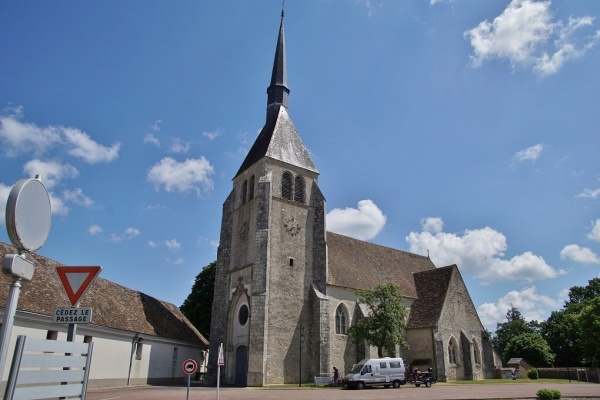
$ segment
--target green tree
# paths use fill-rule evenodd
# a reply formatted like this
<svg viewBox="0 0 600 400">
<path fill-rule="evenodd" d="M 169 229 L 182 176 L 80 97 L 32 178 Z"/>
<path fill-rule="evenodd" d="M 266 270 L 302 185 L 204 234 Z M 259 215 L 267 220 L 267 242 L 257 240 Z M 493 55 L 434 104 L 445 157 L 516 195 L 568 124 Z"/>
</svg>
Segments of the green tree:
<svg viewBox="0 0 600 400">
<path fill-rule="evenodd" d="M 555 356 L 551 350 L 549 345 L 539 333 L 523 333 L 511 338 L 508 342 L 502 354 L 502 358 L 508 360 L 513 357 L 524 358 L 534 366 L 537 367 L 551 367 Z"/>
<path fill-rule="evenodd" d="M 572 287 L 569 292 L 569 300 L 565 302 L 565 309 L 571 308 L 573 312 L 577 309 L 580 309 L 584 307 L 586 302 L 594 299 L 600 296 L 600 278 L 595 278 L 588 281 L 588 285 L 584 287 L 576 286 Z"/>
<path fill-rule="evenodd" d="M 373 290 L 358 290 L 357 293 L 359 299 L 358 302 L 366 305 L 370 311 L 370 315 L 361 318 L 352 326 L 348 329 L 348 333 L 353 339 L 355 343 L 365 340 L 377 348 L 379 357 L 383 357 L 383 351 L 385 349 L 390 354 L 396 355 L 396 344 L 408 349 L 408 344 L 405 337 L 406 321 L 408 311 L 403 304 L 403 297 L 394 284 L 389 283 L 380 285 Z"/>
<path fill-rule="evenodd" d="M 511 308 L 507 312 L 506 316 L 507 322 L 501 323 L 497 323 L 497 327 L 493 341 L 494 346 L 498 352 L 502 355 L 503 361 L 505 364 L 511 357 L 505 358 L 504 355 L 509 342 L 515 337 L 524 334 L 535 333 L 534 327 L 526 321 L 518 309 L 511 304 Z"/>
<path fill-rule="evenodd" d="M 581 331 L 581 351 L 585 363 L 595 366 L 600 366 L 600 348 L 598 338 L 597 336 L 600 331 L 600 295 L 591 300 L 587 301 L 578 317 Z"/>
<path fill-rule="evenodd" d="M 594 338 L 594 332 L 583 326 L 589 326 L 588 314 L 584 319 L 580 318 L 583 311 L 595 301 L 600 295 L 600 278 L 595 278 L 588 281 L 588 286 L 574 286 L 569 291 L 569 298 L 565 303 L 562 310 L 553 312 L 550 316 L 542 325 L 541 333 L 557 356 L 556 365 L 562 365 L 579 366 L 590 365 L 593 355 L 590 351 L 588 343 L 590 338 Z"/>
<path fill-rule="evenodd" d="M 201 272 L 196 277 L 191 292 L 181 306 L 180 310 L 204 337 L 208 340 L 210 335 L 210 329 L 214 289 L 215 275 L 217 262 L 215 261 L 203 268 Z"/>
<path fill-rule="evenodd" d="M 579 358 L 577 355 L 579 346 L 576 345 L 580 336 L 580 329 L 577 314 L 564 310 L 559 311 L 553 311 L 547 320 L 542 323 L 541 334 L 549 345 L 552 351 L 557 355 L 554 363 L 555 366 L 579 365 L 577 361 Z"/>
</svg>

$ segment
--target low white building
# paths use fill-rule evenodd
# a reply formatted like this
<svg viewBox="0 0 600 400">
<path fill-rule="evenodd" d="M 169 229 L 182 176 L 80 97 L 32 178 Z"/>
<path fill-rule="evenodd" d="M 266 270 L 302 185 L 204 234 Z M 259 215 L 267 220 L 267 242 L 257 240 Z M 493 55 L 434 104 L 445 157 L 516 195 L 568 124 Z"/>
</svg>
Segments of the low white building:
<svg viewBox="0 0 600 400">
<path fill-rule="evenodd" d="M 88 387 L 102 387 L 183 382 L 187 377 L 182 368 L 184 360 L 195 359 L 202 373 L 205 366 L 208 342 L 193 326 L 175 305 L 127 288 L 102 278 L 98 277 L 80 301 L 80 307 L 92 307 L 92 324 L 77 324 L 75 342 L 94 342 Z M 67 340 L 68 324 L 52 324 L 53 309 L 72 306 L 55 271 L 59 263 L 39 255 L 28 255 L 28 259 L 34 261 L 35 271 L 32 282 L 23 281 L 11 336 L 7 358 L 2 379 L 2 394 L 8 377 L 17 335 L 26 335 L 33 338 Z M 0 316 L 4 319 L 6 302 L 13 277 L 0 273 Z M 18 252 L 11 246 L 0 241 L 0 262 L 5 255 Z"/>
</svg>

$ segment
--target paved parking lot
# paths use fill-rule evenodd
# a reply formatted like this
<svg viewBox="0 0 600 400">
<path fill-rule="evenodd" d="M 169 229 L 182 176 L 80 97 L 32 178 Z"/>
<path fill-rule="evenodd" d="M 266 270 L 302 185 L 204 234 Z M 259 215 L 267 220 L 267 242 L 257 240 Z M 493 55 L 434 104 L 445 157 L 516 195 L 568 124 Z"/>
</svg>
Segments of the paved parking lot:
<svg viewBox="0 0 600 400">
<path fill-rule="evenodd" d="M 219 395 L 220 400 L 243 400 L 247 399 L 270 400 L 335 400 L 362 399 L 375 400 L 398 399 L 441 400 L 499 399 L 535 399 L 537 390 L 544 388 L 555 389 L 561 391 L 563 400 L 573 398 L 584 399 L 600 399 L 600 384 L 575 383 L 553 384 L 524 383 L 477 385 L 456 385 L 444 383 L 434 384 L 431 388 L 417 387 L 409 385 L 404 386 L 399 389 L 370 388 L 363 390 L 351 390 L 335 388 L 301 388 L 279 389 L 237 388 L 221 388 Z M 103 389 L 89 389 L 86 399 L 91 400 L 186 400 L 213 400 L 217 398 L 216 387 L 191 387 L 187 398 L 187 387 L 174 387 L 144 386 L 138 387 Z"/>
</svg>

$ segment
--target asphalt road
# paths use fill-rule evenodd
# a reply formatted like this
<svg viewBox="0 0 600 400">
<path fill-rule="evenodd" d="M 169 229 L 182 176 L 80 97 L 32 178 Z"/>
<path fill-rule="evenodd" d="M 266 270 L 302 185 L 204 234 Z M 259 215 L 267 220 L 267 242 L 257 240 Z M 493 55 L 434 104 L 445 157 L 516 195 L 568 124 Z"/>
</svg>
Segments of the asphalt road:
<svg viewBox="0 0 600 400">
<path fill-rule="evenodd" d="M 281 389 L 271 388 L 267 389 L 253 388 L 219 388 L 219 400 L 243 400 L 247 399 L 272 400 L 337 400 L 360 399 L 375 400 L 398 399 L 439 400 L 502 399 L 535 399 L 537 390 L 544 388 L 559 390 L 562 394 L 562 399 L 600 399 L 600 384 L 574 382 L 545 384 L 531 383 L 493 384 L 481 384 L 475 385 L 438 383 L 429 388 L 421 387 L 417 388 L 411 385 L 404 386 L 399 389 L 370 388 L 362 390 L 354 390 L 335 388 L 297 388 Z M 89 389 L 87 395 L 87 400 L 212 400 L 217 399 L 217 390 L 213 387 L 190 387 L 188 396 L 187 387 L 151 386 L 132 387 L 103 389 Z"/>
</svg>

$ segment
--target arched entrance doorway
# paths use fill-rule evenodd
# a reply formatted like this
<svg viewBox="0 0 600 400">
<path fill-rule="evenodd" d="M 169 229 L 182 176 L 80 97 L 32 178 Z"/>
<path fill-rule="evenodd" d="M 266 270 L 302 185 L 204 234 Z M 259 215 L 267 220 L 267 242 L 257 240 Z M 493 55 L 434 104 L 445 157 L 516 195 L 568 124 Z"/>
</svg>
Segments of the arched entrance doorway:
<svg viewBox="0 0 600 400">
<path fill-rule="evenodd" d="M 250 311 L 249 306 L 248 297 L 244 290 L 238 290 L 234 295 L 230 326 L 231 332 L 231 344 L 234 349 L 234 353 L 235 359 L 234 364 L 230 366 L 230 373 L 234 376 L 228 375 L 233 378 L 233 383 L 237 386 L 246 386 L 248 381 L 247 377 L 248 373 L 248 367 L 249 351 L 248 347 L 249 341 Z"/>
<path fill-rule="evenodd" d="M 239 346 L 236 350 L 235 375 L 234 382 L 236 386 L 247 386 L 247 376 L 248 354 L 248 350 L 247 346 Z"/>
</svg>

